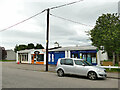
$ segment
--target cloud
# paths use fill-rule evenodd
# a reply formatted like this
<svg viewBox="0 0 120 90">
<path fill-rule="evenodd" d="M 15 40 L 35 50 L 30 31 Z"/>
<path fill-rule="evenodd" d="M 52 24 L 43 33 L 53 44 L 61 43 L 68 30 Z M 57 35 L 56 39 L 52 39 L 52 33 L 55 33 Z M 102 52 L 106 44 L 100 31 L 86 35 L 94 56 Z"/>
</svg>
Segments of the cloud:
<svg viewBox="0 0 120 90">
<path fill-rule="evenodd" d="M 113 13 L 118 11 L 118 1 L 120 0 L 84 0 L 84 1 L 77 3 L 73 5 L 68 6 L 53 10 L 50 10 L 50 13 L 52 13 L 58 16 L 59 16 L 75 21 L 88 25 L 90 25 L 94 26 L 97 18 L 104 13 Z M 46 12 L 45 12 L 40 15 L 32 19 L 14 27 L 3 32 L 0 32 L 0 46 L 3 46 L 8 49 L 14 48 L 16 44 L 20 44 L 37 43 L 41 43 L 45 48 L 46 30 L 47 27 L 46 22 Z M 44 9 L 55 6 L 70 2 L 76 0 L 58 0 L 60 1 L 52 0 L 26 0 L 15 0 L 11 2 L 10 0 L 1 0 L 0 3 L 0 9 L 1 13 L 0 22 L 0 29 L 2 29 L 16 23 L 29 17 L 37 13 L 42 11 Z M 52 16 L 50 16 L 50 36 L 49 47 L 53 47 L 55 41 L 58 41 L 62 47 L 63 46 L 88 45 L 92 44 L 85 32 L 92 29 L 92 27 L 85 26 L 56 18 Z"/>
</svg>

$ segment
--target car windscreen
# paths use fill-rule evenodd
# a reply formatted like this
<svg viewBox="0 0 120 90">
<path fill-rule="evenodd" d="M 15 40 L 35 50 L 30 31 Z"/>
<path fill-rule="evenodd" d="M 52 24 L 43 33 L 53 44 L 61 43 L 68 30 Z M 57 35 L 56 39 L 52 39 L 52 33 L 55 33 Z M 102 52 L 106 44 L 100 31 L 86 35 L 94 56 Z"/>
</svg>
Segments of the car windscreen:
<svg viewBox="0 0 120 90">
<path fill-rule="evenodd" d="M 86 65 L 84 66 L 91 66 L 93 65 L 88 62 L 84 60 L 81 61 Z"/>
</svg>

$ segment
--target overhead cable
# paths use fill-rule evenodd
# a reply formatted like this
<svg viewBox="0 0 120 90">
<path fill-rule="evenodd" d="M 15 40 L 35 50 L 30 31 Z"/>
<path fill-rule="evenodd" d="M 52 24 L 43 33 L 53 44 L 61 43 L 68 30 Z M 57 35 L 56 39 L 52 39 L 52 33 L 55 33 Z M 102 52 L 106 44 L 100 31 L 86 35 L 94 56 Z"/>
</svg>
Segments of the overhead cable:
<svg viewBox="0 0 120 90">
<path fill-rule="evenodd" d="M 85 24 L 75 21 L 65 18 L 58 16 L 54 15 L 50 13 L 50 15 L 55 17 L 58 18 L 65 20 L 70 22 L 75 23 L 86 26 L 93 27 L 95 27 L 90 25 Z"/>
<path fill-rule="evenodd" d="M 80 0 L 76 1 L 69 3 L 57 6 L 49 8 L 50 9 L 54 9 L 62 7 L 69 5 L 71 5 L 82 1 L 84 0 Z"/>
<path fill-rule="evenodd" d="M 13 27 L 26 21 L 33 18 L 34 17 L 39 15 L 46 11 L 46 9 L 30 17 L 19 22 L 6 28 L 1 30 L 0 31 L 1 32 Z"/>
<path fill-rule="evenodd" d="M 28 18 L 17 23 L 6 28 L 1 30 L 0 31 L 1 32 L 13 27 L 22 23 L 36 16 L 37 16 L 42 13 L 46 11 L 48 9 L 44 9 L 44 10 Z M 76 1 L 69 3 L 57 6 L 49 8 L 50 9 L 54 9 L 62 7 L 69 5 L 71 5 L 77 3 L 81 1 L 82 1 L 84 0 L 80 0 Z"/>
</svg>

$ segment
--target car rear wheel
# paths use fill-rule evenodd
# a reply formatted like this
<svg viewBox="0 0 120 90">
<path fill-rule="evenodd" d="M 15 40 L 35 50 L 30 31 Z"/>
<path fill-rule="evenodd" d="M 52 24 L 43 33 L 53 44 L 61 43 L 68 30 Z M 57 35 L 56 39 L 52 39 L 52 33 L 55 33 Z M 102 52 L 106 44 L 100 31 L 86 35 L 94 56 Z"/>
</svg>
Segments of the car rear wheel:
<svg viewBox="0 0 120 90">
<path fill-rule="evenodd" d="M 64 73 L 62 69 L 61 69 L 57 71 L 58 76 L 61 77 L 65 74 Z"/>
<path fill-rule="evenodd" d="M 94 72 L 89 72 L 88 74 L 88 78 L 91 80 L 93 80 L 97 79 L 97 74 Z"/>
</svg>

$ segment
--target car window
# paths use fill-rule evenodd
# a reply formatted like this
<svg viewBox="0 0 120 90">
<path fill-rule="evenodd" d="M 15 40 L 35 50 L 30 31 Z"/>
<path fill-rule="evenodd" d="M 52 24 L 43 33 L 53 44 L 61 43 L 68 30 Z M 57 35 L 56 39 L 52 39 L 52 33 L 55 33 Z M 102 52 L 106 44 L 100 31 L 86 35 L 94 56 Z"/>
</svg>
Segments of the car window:
<svg viewBox="0 0 120 90">
<path fill-rule="evenodd" d="M 65 64 L 65 59 L 61 59 L 60 64 L 63 65 Z"/>
<path fill-rule="evenodd" d="M 74 60 L 75 64 L 78 65 L 82 65 L 83 63 L 79 60 Z"/>
<path fill-rule="evenodd" d="M 66 59 L 65 61 L 65 65 L 73 65 L 73 60 L 71 59 Z"/>
</svg>

